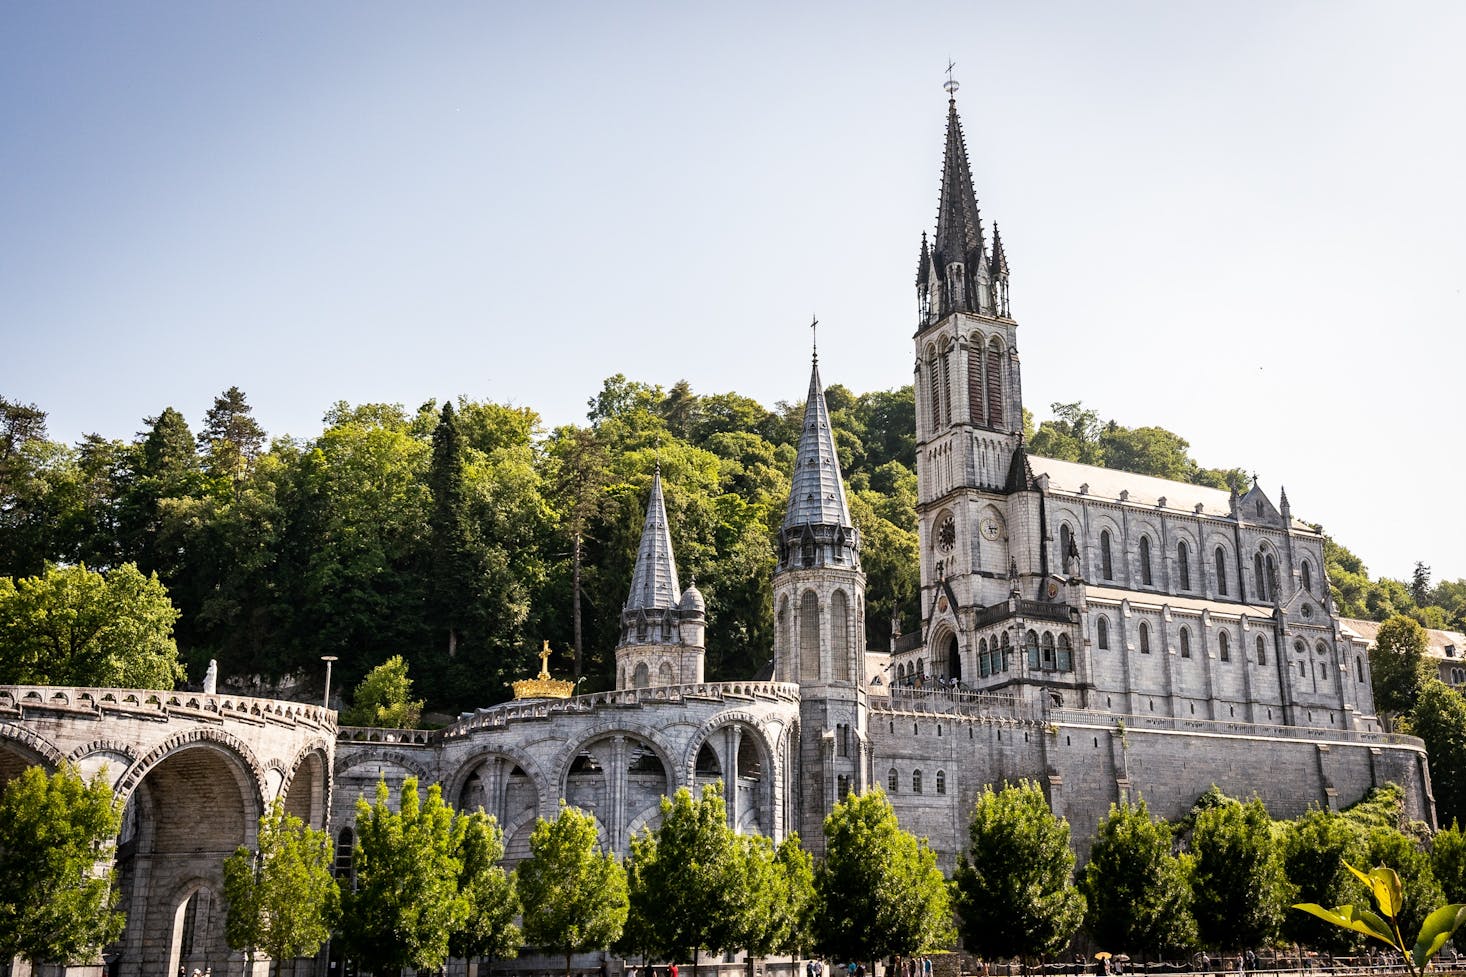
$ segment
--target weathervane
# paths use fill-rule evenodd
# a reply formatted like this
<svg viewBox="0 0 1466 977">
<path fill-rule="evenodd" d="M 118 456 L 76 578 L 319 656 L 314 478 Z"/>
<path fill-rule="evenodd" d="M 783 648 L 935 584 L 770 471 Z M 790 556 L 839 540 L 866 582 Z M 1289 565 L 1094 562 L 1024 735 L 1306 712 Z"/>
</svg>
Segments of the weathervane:
<svg viewBox="0 0 1466 977">
<path fill-rule="evenodd" d="M 955 62 L 949 58 L 949 63 L 947 67 L 948 78 L 943 87 L 945 91 L 949 94 L 949 98 L 955 99 L 955 92 L 960 89 L 960 85 L 953 77 L 953 71 L 955 67 Z"/>
<path fill-rule="evenodd" d="M 812 337 L 812 351 L 817 358 L 817 330 L 818 322 L 817 315 L 812 315 L 812 320 L 810 325 Z"/>
</svg>

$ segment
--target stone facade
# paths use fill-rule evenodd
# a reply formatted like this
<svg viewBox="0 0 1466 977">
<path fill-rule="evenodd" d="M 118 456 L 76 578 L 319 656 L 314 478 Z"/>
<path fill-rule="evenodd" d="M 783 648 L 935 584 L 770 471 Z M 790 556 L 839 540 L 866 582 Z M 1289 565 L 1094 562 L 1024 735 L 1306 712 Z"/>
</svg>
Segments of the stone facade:
<svg viewBox="0 0 1466 977">
<path fill-rule="evenodd" d="M 624 854 L 634 833 L 657 823 L 662 795 L 723 780 L 733 827 L 781 838 L 794 829 L 818 853 L 823 819 L 847 792 L 884 787 L 906 827 L 928 837 L 945 870 L 954 868 L 973 800 L 985 786 L 1026 778 L 1040 782 L 1055 810 L 1070 819 L 1080 851 L 1112 803 L 1144 797 L 1154 813 L 1176 818 L 1213 784 L 1233 795 L 1261 797 L 1275 817 L 1343 807 L 1386 781 L 1403 785 L 1410 817 L 1434 821 L 1429 775 L 1420 741 L 1379 731 L 1360 631 L 1342 626 L 1330 603 L 1319 535 L 1255 485 L 1243 495 L 1030 456 L 1024 445 L 1016 321 L 1010 315 L 1007 260 L 995 225 L 990 244 L 980 220 L 954 98 L 950 104 L 937 234 L 920 245 L 916 350 L 918 509 L 921 561 L 921 626 L 880 653 L 865 651 L 865 583 L 816 362 L 773 577 L 773 680 L 703 683 L 706 610 L 695 585 L 680 591 L 659 476 L 655 476 L 635 572 L 620 624 L 615 690 L 558 700 L 525 700 L 485 708 L 437 732 L 335 728 L 333 715 L 305 705 L 233 697 L 74 689 L 0 688 L 0 781 L 29 764 L 106 767 L 129 812 L 118 855 L 130 923 L 112 972 L 129 977 L 241 964 L 223 949 L 220 862 L 238 845 L 252 842 L 258 815 L 274 799 L 335 836 L 340 870 L 349 869 L 356 799 L 411 776 L 441 786 L 450 805 L 489 811 L 505 830 L 508 862 L 524 858 L 535 818 L 553 817 L 562 799 L 593 814 L 604 846 Z"/>
</svg>

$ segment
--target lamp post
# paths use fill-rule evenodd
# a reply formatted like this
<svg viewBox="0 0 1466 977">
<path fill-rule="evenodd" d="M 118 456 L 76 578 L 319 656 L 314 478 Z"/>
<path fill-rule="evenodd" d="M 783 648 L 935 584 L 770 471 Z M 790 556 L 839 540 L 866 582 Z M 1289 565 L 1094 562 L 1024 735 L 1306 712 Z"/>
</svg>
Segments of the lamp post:
<svg viewBox="0 0 1466 977">
<path fill-rule="evenodd" d="M 325 688 L 323 700 L 323 707 L 329 709 L 332 663 L 338 660 L 338 656 L 330 655 L 325 655 L 320 657 L 326 664 Z"/>
</svg>

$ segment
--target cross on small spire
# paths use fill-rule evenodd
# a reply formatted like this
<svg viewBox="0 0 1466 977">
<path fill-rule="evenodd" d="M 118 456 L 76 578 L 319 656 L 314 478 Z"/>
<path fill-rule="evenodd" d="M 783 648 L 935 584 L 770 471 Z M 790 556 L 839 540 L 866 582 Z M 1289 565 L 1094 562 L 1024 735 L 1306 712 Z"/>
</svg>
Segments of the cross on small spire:
<svg viewBox="0 0 1466 977">
<path fill-rule="evenodd" d="M 812 352 L 817 359 L 817 334 L 818 320 L 816 315 L 812 315 L 812 319 L 810 326 L 812 337 Z"/>
<path fill-rule="evenodd" d="M 948 78 L 943 87 L 948 94 L 950 99 L 955 100 L 955 94 L 961 85 L 953 78 L 953 72 L 955 68 L 955 62 L 949 58 L 947 69 Z"/>
</svg>

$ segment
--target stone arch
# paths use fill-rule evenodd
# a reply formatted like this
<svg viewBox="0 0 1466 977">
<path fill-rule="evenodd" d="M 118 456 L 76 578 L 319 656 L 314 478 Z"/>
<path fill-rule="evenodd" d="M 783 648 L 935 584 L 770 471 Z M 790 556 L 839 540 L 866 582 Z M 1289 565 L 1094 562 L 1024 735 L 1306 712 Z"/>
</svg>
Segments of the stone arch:
<svg viewBox="0 0 1466 977">
<path fill-rule="evenodd" d="M 244 741 L 226 731 L 207 727 L 195 727 L 174 733 L 132 765 L 119 782 L 118 791 L 122 794 L 129 793 L 149 773 L 175 753 L 197 745 L 209 746 L 236 757 L 252 774 L 259 796 L 265 796 L 266 776 L 265 767 Z"/>
<path fill-rule="evenodd" d="M 651 826 L 659 820 L 660 799 L 673 793 L 679 784 L 678 767 L 667 747 L 653 731 L 627 724 L 622 726 L 597 730 L 578 739 L 562 760 L 554 786 L 566 803 L 595 813 L 608 850 L 624 852 L 631 831 L 637 826 Z"/>
<path fill-rule="evenodd" d="M 286 772 L 280 794 L 286 811 L 300 818 L 306 824 L 317 829 L 324 828 L 329 814 L 329 799 L 330 781 L 327 773 L 329 766 L 326 748 L 321 744 L 311 744 L 299 752 Z"/>
<path fill-rule="evenodd" d="M 718 713 L 708 721 L 689 742 L 684 758 L 684 765 L 691 782 L 698 783 L 698 762 L 704 751 L 711 748 L 724 784 L 724 797 L 728 807 L 730 824 L 738 831 L 773 836 L 776 827 L 777 785 L 779 778 L 778 743 L 772 741 L 759 718 L 743 710 Z M 719 756 L 715 744 L 721 735 L 732 728 L 738 731 L 737 751 L 730 765 L 726 756 Z M 725 741 L 720 745 L 726 750 L 729 744 Z"/>
<path fill-rule="evenodd" d="M 54 772 L 66 759 L 59 749 L 49 741 L 32 730 L 18 725 L 4 724 L 0 726 L 0 788 L 31 766 L 41 765 L 49 772 Z"/>
<path fill-rule="evenodd" d="M 224 959 L 234 955 L 222 941 L 222 930 L 211 934 L 210 917 L 223 914 L 222 887 L 214 880 L 195 875 L 177 886 L 169 901 L 172 905 L 168 931 L 168 968 L 165 973 L 187 973 L 208 968 L 220 957 L 221 949 Z"/>
<path fill-rule="evenodd" d="M 355 767 L 367 765 L 374 762 L 381 763 L 388 763 L 403 769 L 406 774 L 417 778 L 421 784 L 431 783 L 436 779 L 428 767 L 421 763 L 417 758 L 398 750 L 377 748 L 362 748 L 356 745 L 350 752 L 337 754 L 333 769 L 335 774 L 339 775 Z"/>
</svg>

